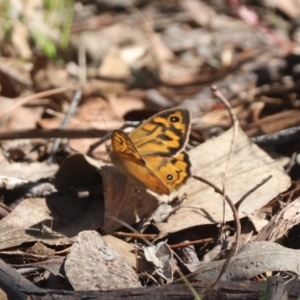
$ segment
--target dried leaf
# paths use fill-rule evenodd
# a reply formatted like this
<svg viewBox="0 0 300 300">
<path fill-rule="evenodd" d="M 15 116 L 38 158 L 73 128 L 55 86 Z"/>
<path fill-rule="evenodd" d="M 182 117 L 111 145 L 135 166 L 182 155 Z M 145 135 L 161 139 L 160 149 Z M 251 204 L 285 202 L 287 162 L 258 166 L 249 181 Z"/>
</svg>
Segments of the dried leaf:
<svg viewBox="0 0 300 300">
<path fill-rule="evenodd" d="M 101 235 L 94 231 L 86 231 L 79 233 L 78 237 L 71 249 L 71 252 L 66 259 L 65 268 L 66 274 L 71 284 L 75 290 L 109 290 L 125 288 L 137 287 L 141 286 L 137 275 L 127 261 L 127 260 L 120 256 L 116 250 L 107 246 Z"/>
<path fill-rule="evenodd" d="M 259 274 L 271 271 L 293 272 L 299 276 L 300 272 L 298 267 L 300 262 L 300 250 L 289 249 L 273 242 L 267 242 L 255 242 L 249 243 L 243 247 L 237 255 L 233 257 L 228 267 L 222 276 L 220 281 L 238 281 L 247 280 L 252 278 Z M 225 260 L 220 261 L 216 261 L 205 265 L 189 276 L 189 279 L 198 280 L 210 280 L 215 281 L 223 265 Z"/>
<path fill-rule="evenodd" d="M 155 196 L 139 186 L 129 178 L 111 166 L 101 163 L 81 154 L 75 154 L 70 156 L 64 161 L 56 175 L 55 181 L 55 185 L 59 191 L 67 191 L 71 189 L 76 190 L 104 190 L 105 210 L 104 222 L 101 229 L 105 232 L 110 232 L 122 226 L 121 220 L 127 224 L 132 224 L 138 222 L 150 214 L 158 204 Z"/>
<path fill-rule="evenodd" d="M 0 249 L 4 249 L 18 246 L 23 243 L 28 242 L 32 242 L 40 240 L 47 244 L 53 245 L 60 244 L 66 245 L 70 244 L 70 239 L 76 236 L 80 231 L 88 229 L 95 229 L 100 227 L 102 223 L 104 210 L 103 201 L 97 198 L 77 198 L 74 196 L 64 196 L 57 194 L 53 194 L 46 198 L 31 198 L 25 200 L 20 204 L 7 216 L 0 221 Z M 60 234 L 51 233 L 44 233 L 43 235 L 41 231 L 44 224 Z M 67 238 L 62 238 L 63 235 Z"/>
<path fill-rule="evenodd" d="M 173 265 L 172 259 L 173 261 L 173 253 L 165 240 L 164 242 L 160 242 L 153 246 L 147 247 L 144 248 L 144 252 L 145 256 L 148 261 L 153 263 L 156 268 L 156 272 L 169 283 L 172 282 L 173 278 Z"/>
<path fill-rule="evenodd" d="M 34 162 L 32 163 L 12 163 L 8 165 L 2 165 L 1 168 L 1 175 L 4 176 L 16 177 L 20 179 L 23 179 L 32 181 L 37 181 L 44 178 L 48 178 L 53 176 L 57 170 L 59 166 L 52 164 L 54 165 L 47 165 L 46 163 Z"/>
<path fill-rule="evenodd" d="M 281 192 L 285 191 L 290 185 L 290 178 L 278 164 L 262 150 L 250 141 L 243 131 L 240 129 L 234 147 L 233 157 L 229 171 L 226 175 L 226 194 L 231 198 L 234 203 L 238 202 L 245 194 L 272 174 L 272 178 L 262 186 L 248 196 L 242 203 L 239 209 L 240 218 L 254 213 L 266 204 Z M 223 219 L 223 201 L 222 196 L 218 194 L 210 187 L 192 178 L 176 192 L 168 197 L 158 197 L 159 200 L 169 200 L 179 195 L 186 194 L 186 199 L 177 210 L 176 214 L 172 214 L 169 218 L 167 222 L 161 222 L 156 225 L 162 233 L 168 233 L 199 225 L 220 223 Z M 222 189 L 222 174 L 225 170 L 232 140 L 232 129 L 224 134 L 201 145 L 189 151 L 190 157 L 192 164 L 192 173 L 203 177 L 209 180 Z M 225 221 L 233 220 L 233 214 L 227 203 L 225 205 Z"/>
</svg>

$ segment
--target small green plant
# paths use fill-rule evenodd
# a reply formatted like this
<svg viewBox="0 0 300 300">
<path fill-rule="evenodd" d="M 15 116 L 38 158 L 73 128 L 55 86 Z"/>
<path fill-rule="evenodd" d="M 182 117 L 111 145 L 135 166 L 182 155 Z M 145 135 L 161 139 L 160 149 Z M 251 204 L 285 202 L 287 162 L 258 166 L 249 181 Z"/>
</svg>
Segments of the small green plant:
<svg viewBox="0 0 300 300">
<path fill-rule="evenodd" d="M 26 6 L 30 0 L 21 2 L 20 7 L 13 6 L 9 0 L 0 0 L 0 41 L 6 40 L 10 41 L 14 28 L 14 20 L 18 20 L 21 24 L 27 28 L 29 35 L 35 46 L 45 55 L 50 58 L 57 58 L 57 48 L 65 48 L 69 46 L 70 32 L 73 15 L 74 0 L 68 0 L 64 1 L 56 0 L 44 0 L 43 5 L 40 7 L 30 11 L 30 18 L 27 14 Z"/>
</svg>

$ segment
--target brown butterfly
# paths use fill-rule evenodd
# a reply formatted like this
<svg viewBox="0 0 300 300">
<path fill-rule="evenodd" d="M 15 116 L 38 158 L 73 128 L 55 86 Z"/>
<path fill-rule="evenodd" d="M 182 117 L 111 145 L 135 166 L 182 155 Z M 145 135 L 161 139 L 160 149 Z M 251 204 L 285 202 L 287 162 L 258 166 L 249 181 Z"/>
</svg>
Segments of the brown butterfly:
<svg viewBox="0 0 300 300">
<path fill-rule="evenodd" d="M 151 117 L 130 133 L 128 135 L 120 130 L 114 130 L 111 137 L 112 147 L 111 159 L 113 163 L 119 170 L 135 179 L 151 190 L 159 194 L 170 194 L 170 190 L 173 190 L 186 181 L 191 174 L 190 169 L 191 165 L 187 153 L 183 151 L 186 145 L 191 127 L 190 114 L 188 110 L 178 108 L 163 111 Z"/>
</svg>

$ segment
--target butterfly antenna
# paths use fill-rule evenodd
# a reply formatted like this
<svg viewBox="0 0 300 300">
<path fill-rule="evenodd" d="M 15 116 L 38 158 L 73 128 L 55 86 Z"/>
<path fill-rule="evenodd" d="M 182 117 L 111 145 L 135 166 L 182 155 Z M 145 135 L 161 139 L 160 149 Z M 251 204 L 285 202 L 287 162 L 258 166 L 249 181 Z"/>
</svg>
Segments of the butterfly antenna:
<svg viewBox="0 0 300 300">
<path fill-rule="evenodd" d="M 107 124 L 105 120 L 106 119 L 103 119 L 106 129 L 107 133 L 105 137 L 107 138 L 103 141 L 105 143 L 105 147 L 108 154 L 108 159 L 107 157 L 106 165 L 108 164 L 111 159 L 111 146 L 107 144 L 108 139 L 111 139 L 111 133 L 108 129 Z"/>
<path fill-rule="evenodd" d="M 104 136 L 98 141 L 94 143 L 90 146 L 88 152 L 87 150 L 87 155 L 93 157 L 94 155 L 93 156 L 93 151 L 98 147 L 107 141 L 111 138 L 111 134 L 108 129 L 107 126 L 107 124 L 105 120 L 103 118 L 104 124 L 105 122 L 106 130 L 107 134 Z M 106 148 L 108 151 L 109 147 L 106 143 Z"/>
</svg>

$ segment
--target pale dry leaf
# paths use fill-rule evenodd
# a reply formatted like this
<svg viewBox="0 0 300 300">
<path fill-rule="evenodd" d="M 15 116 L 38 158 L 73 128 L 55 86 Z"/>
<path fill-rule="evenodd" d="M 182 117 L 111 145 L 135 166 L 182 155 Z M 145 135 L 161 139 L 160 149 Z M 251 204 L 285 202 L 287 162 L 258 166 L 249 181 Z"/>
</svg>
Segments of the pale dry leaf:
<svg viewBox="0 0 300 300">
<path fill-rule="evenodd" d="M 111 235 L 107 235 L 103 236 L 103 238 L 106 243 L 107 243 L 108 247 L 113 248 L 123 257 L 128 261 L 128 262 L 134 269 L 139 270 L 139 273 L 145 273 L 151 274 L 153 271 L 153 265 L 147 262 L 143 255 L 140 255 L 139 247 L 135 248 L 133 244 L 124 241 Z"/>
<path fill-rule="evenodd" d="M 190 0 L 184 0 L 179 2 L 183 9 L 189 14 L 192 19 L 202 27 L 211 26 L 212 21 L 216 18 L 216 13 L 212 6 L 207 5 L 204 1 Z"/>
<path fill-rule="evenodd" d="M 269 221 L 264 219 L 262 219 L 256 216 L 252 215 L 247 215 L 247 216 L 253 225 L 256 231 L 259 232 L 260 232 L 263 227 L 269 223 Z"/>
<path fill-rule="evenodd" d="M 99 69 L 99 75 L 102 76 L 112 77 L 119 78 L 125 78 L 131 75 L 131 72 L 129 67 L 121 57 L 120 51 L 117 46 L 112 46 L 104 57 L 101 65 Z"/>
<path fill-rule="evenodd" d="M 259 274 L 271 271 L 293 272 L 299 276 L 300 272 L 298 267 L 300 262 L 300 250 L 289 249 L 273 242 L 261 241 L 263 242 L 255 242 L 249 243 L 243 247 L 237 255 L 231 259 L 230 263 L 225 272 L 221 277 L 221 281 L 241 281 L 250 279 Z M 202 266 L 197 271 L 187 276 L 191 280 L 208 280 L 213 281 L 217 278 L 224 263 L 224 259 L 219 261 L 215 261 Z"/>
<path fill-rule="evenodd" d="M 22 106 L 14 107 L 13 112 L 6 115 L 9 116 L 4 128 L 1 130 L 7 131 L 11 131 L 18 130 L 22 131 L 28 129 L 36 128 L 37 121 L 38 123 L 41 118 L 41 116 L 44 112 L 44 107 L 48 105 L 49 100 L 40 99 L 36 100 L 31 100 L 30 105 L 26 106 Z M 18 102 L 12 102 L 14 105 Z M 20 139 L 18 142 L 21 143 Z M 33 144 L 32 140 L 30 143 Z"/>
<path fill-rule="evenodd" d="M 157 222 L 162 222 L 168 218 L 170 214 L 174 211 L 174 208 L 170 205 L 166 203 L 161 203 L 155 210 L 152 215 L 152 218 L 154 222 L 159 223 Z"/>
<path fill-rule="evenodd" d="M 288 205 L 282 210 L 272 217 L 270 221 L 263 227 L 257 236 L 255 236 L 255 240 L 258 241 L 264 240 L 275 241 L 279 239 L 285 235 L 289 230 L 295 226 L 300 223 L 300 198 L 298 198 Z"/>
<path fill-rule="evenodd" d="M 166 280 L 168 284 L 169 283 L 173 281 L 173 253 L 166 241 L 162 241 L 164 242 L 160 242 L 153 246 L 145 247 L 144 249 L 144 253 L 145 257 L 148 261 L 153 263 L 156 269 L 156 273 Z"/>
<path fill-rule="evenodd" d="M 14 177 L 31 181 L 37 181 L 46 178 L 52 177 L 58 169 L 58 166 L 53 164 L 52 165 L 48 165 L 45 163 L 35 162 L 31 162 L 33 163 L 13 163 L 6 165 L 2 165 L 1 168 L 1 175 L 3 176 Z"/>
<path fill-rule="evenodd" d="M 103 238 L 108 247 L 113 248 L 124 258 L 127 260 L 130 265 L 134 268 L 136 268 L 137 261 L 135 253 L 135 250 L 133 245 L 111 235 L 104 235 Z"/>
<path fill-rule="evenodd" d="M 240 128 L 235 144 L 233 155 L 233 159 L 229 171 L 226 175 L 226 194 L 231 198 L 234 203 L 238 202 L 245 194 L 272 174 L 272 178 L 259 188 L 248 196 L 242 203 L 239 209 L 240 218 L 252 214 L 261 208 L 281 192 L 285 191 L 290 186 L 291 182 L 289 177 L 279 165 L 266 153 L 257 146 L 251 142 Z M 175 212 L 177 213 L 172 214 L 167 221 L 156 224 L 161 233 L 175 232 L 180 230 L 199 225 L 221 223 L 223 219 L 223 200 L 222 196 L 216 193 L 212 188 L 201 182 L 191 178 L 177 191 L 171 194 L 167 199 L 171 199 L 186 194 L 186 199 Z M 189 151 L 190 158 L 192 165 L 192 174 L 204 177 L 222 189 L 222 174 L 225 170 L 232 141 L 232 128 L 222 135 L 207 142 Z M 233 220 L 233 214 L 227 202 L 225 205 L 225 221 L 229 221 Z M 166 197 L 158 197 L 159 200 L 166 200 Z"/>
<path fill-rule="evenodd" d="M 138 110 L 136 111 L 141 111 L 145 109 L 146 108 L 146 104 L 144 102 L 140 101 L 140 98 L 144 96 L 140 95 L 136 95 L 138 96 L 123 94 L 125 95 L 115 95 L 111 94 L 107 96 L 110 103 L 116 112 L 118 116 L 122 119 L 122 122 L 117 124 L 113 129 L 117 128 L 122 126 L 124 122 L 123 118 L 128 112 Z"/>
<path fill-rule="evenodd" d="M 30 264 L 26 266 L 28 267 L 32 267 L 32 268 L 36 267 L 41 268 L 50 272 L 55 276 L 59 276 L 65 278 L 64 269 L 63 271 L 63 266 L 65 259 L 66 258 L 62 256 L 60 257 L 53 257 L 50 259 L 43 261 L 38 261 Z"/>
<path fill-rule="evenodd" d="M 276 0 L 264 0 L 263 3 L 266 6 L 272 9 L 276 8 L 276 9 L 280 10 L 285 14 L 291 18 L 293 18 L 295 19 L 299 17 L 300 13 L 300 8 L 299 1 L 297 0 L 288 0 L 284 1 Z"/>
<path fill-rule="evenodd" d="M 196 249 L 194 245 L 188 245 L 190 246 L 183 247 L 181 251 L 182 251 L 182 258 L 185 266 L 191 273 L 199 268 L 199 258 L 197 254 L 198 251 Z M 211 252 L 210 250 L 209 254 Z"/>
<path fill-rule="evenodd" d="M 18 56 L 23 58 L 24 59 L 30 59 L 32 55 L 31 49 L 28 42 L 29 40 L 29 34 L 28 27 L 23 25 L 25 24 L 17 19 L 19 18 L 13 18 L 12 23 L 11 42 L 12 42 L 15 49 L 18 53 Z"/>
<path fill-rule="evenodd" d="M 104 57 L 101 65 L 99 69 L 99 75 L 101 76 L 114 78 L 119 79 L 129 79 L 131 76 L 131 72 L 129 66 L 123 60 L 120 55 L 119 49 L 116 47 L 111 47 L 108 52 Z M 125 85 L 123 82 L 111 81 L 99 81 L 99 87 L 103 92 L 117 94 L 125 90 Z"/>
<path fill-rule="evenodd" d="M 138 63 L 146 54 L 149 49 L 149 46 L 144 43 L 139 43 L 141 44 L 131 45 L 120 49 L 120 56 L 124 62 L 125 62 L 130 66 L 132 66 L 136 68 L 138 67 Z"/>
<path fill-rule="evenodd" d="M 0 188 L 3 189 L 11 190 L 20 186 L 22 186 L 28 183 L 28 181 L 26 180 L 13 177 L 5 176 L 0 176 Z"/>
<path fill-rule="evenodd" d="M 137 275 L 130 265 L 115 249 L 108 247 L 101 235 L 95 231 L 82 231 L 78 236 L 76 241 L 72 247 L 71 252 L 68 256 L 65 263 L 65 272 L 72 286 L 76 290 L 109 290 L 125 288 L 141 287 L 139 280 Z"/>
<path fill-rule="evenodd" d="M 84 31 L 79 35 L 72 34 L 71 37 L 70 42 L 76 50 L 79 46 L 79 43 L 84 43 L 86 52 L 89 57 L 91 57 L 91 60 L 95 62 L 100 62 L 112 46 L 117 45 L 122 45 L 125 47 L 128 45 L 144 44 L 148 44 L 147 36 L 141 30 L 140 26 L 136 26 L 136 21 L 132 18 L 125 18 L 127 19 L 123 22 L 114 23 L 113 25 L 104 27 L 100 30 L 94 31 Z"/>
</svg>

